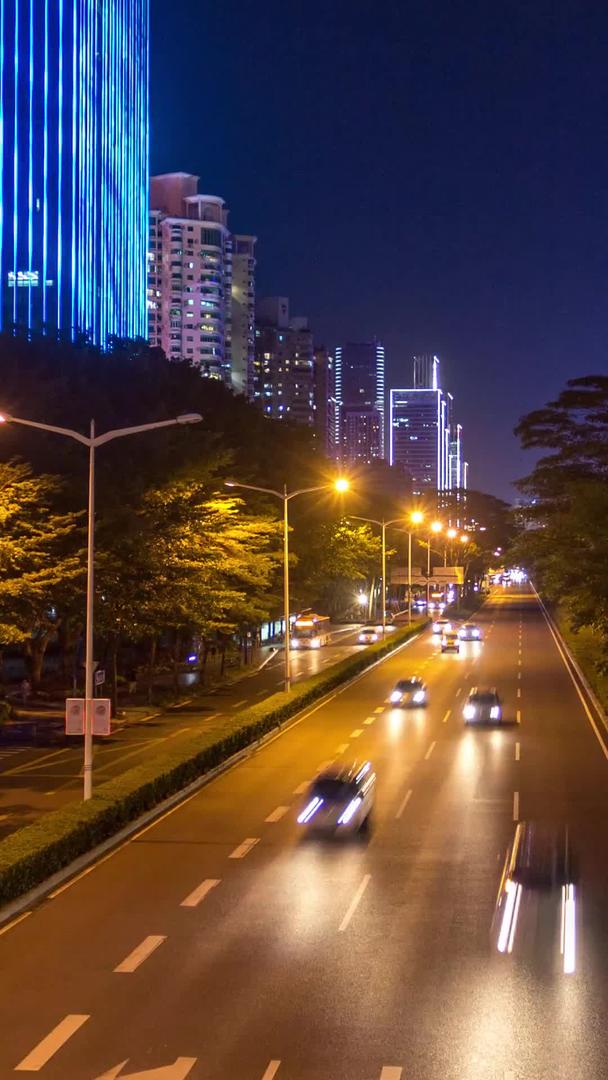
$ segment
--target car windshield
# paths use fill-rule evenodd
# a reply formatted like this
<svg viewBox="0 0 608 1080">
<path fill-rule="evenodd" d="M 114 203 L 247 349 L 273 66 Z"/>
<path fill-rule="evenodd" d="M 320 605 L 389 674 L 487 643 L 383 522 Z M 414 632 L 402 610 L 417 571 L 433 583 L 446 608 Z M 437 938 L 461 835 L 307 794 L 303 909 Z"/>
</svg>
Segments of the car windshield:
<svg viewBox="0 0 608 1080">
<path fill-rule="evenodd" d="M 322 799 L 326 802 L 337 802 L 346 800 L 352 797 L 356 792 L 356 786 L 353 782 L 345 781 L 341 779 L 332 777 L 323 777 L 315 782 L 312 794 Z"/>
<path fill-rule="evenodd" d="M 421 681 L 416 678 L 413 678 L 405 680 L 400 680 L 397 684 L 397 689 L 404 691 L 407 690 L 419 688 L 421 685 Z"/>
<path fill-rule="evenodd" d="M 360 632 L 368 634 L 373 634 L 376 632 L 375 627 L 366 627 Z"/>
<path fill-rule="evenodd" d="M 496 694 L 489 692 L 475 694 L 470 696 L 470 702 L 481 705 L 495 705 L 498 699 Z"/>
</svg>

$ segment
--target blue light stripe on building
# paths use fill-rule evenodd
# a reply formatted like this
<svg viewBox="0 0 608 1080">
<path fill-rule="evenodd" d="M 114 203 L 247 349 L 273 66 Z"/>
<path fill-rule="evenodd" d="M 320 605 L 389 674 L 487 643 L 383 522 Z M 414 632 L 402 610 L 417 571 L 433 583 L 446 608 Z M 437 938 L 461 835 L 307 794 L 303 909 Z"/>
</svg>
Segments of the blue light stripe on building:
<svg viewBox="0 0 608 1080">
<path fill-rule="evenodd" d="M 17 283 L 19 222 L 18 203 L 18 196 L 19 164 L 18 160 L 19 138 L 19 119 L 18 112 L 19 90 L 19 0 L 16 0 L 15 13 L 14 40 L 14 86 L 15 90 L 14 113 L 14 143 L 13 166 L 13 271 L 14 275 L 12 304 L 13 312 L 13 323 L 17 322 Z"/>
<path fill-rule="evenodd" d="M 4 277 L 4 200 L 3 196 L 4 190 L 4 155 L 5 151 L 4 118 L 4 50 L 5 14 L 4 3 L 0 3 L 0 290 Z M 3 306 L 0 302 L 0 332 L 3 328 Z"/>
<path fill-rule="evenodd" d="M 48 78 L 49 58 L 49 7 L 48 0 L 45 0 L 44 17 L 44 61 L 43 84 L 43 184 L 42 211 L 43 215 L 42 254 L 42 323 L 46 328 L 47 318 L 47 304 L 48 250 L 48 102 L 49 82 Z"/>
</svg>

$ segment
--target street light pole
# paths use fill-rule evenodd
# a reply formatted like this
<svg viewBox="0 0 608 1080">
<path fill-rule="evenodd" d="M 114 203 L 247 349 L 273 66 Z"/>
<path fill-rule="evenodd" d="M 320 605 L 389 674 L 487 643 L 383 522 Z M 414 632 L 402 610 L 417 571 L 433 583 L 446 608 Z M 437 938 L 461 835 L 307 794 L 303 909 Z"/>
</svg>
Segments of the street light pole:
<svg viewBox="0 0 608 1080">
<path fill-rule="evenodd" d="M 386 531 L 387 523 L 382 520 L 382 587 L 381 596 L 382 618 L 382 636 L 384 641 L 386 634 L 386 601 L 387 597 L 386 576 Z"/>
<path fill-rule="evenodd" d="M 290 638 L 289 583 L 289 530 L 288 511 L 289 501 L 286 484 L 283 484 L 283 520 L 284 524 L 283 537 L 284 582 L 284 689 L 288 693 L 291 686 L 290 663 Z"/>
<path fill-rule="evenodd" d="M 93 747 L 92 716 L 94 661 L 94 566 L 95 498 L 95 451 L 97 447 L 119 438 L 171 426 L 198 423 L 203 419 L 199 413 L 181 415 L 172 419 L 111 430 L 96 437 L 94 419 L 90 423 L 90 432 L 88 437 L 74 430 L 15 417 L 7 414 L 0 414 L 0 423 L 13 423 L 68 437 L 87 447 L 89 452 L 87 531 L 87 570 L 85 644 L 85 705 L 84 728 L 83 795 L 85 801 L 92 797 L 92 773 Z"/>
<path fill-rule="evenodd" d="M 339 477 L 333 484 L 325 484 L 289 492 L 285 483 L 281 491 L 244 483 L 233 480 L 225 481 L 226 486 L 232 488 L 240 488 L 270 495 L 283 502 L 283 596 L 284 618 L 284 645 L 285 649 L 284 670 L 284 691 L 289 693 L 291 685 L 290 644 L 289 557 L 289 528 L 288 509 L 289 501 L 298 495 L 327 490 L 333 488 L 340 493 L 348 490 L 348 480 Z"/>
<path fill-rule="evenodd" d="M 412 533 L 410 530 L 408 533 L 408 624 L 411 625 L 412 617 Z"/>
</svg>

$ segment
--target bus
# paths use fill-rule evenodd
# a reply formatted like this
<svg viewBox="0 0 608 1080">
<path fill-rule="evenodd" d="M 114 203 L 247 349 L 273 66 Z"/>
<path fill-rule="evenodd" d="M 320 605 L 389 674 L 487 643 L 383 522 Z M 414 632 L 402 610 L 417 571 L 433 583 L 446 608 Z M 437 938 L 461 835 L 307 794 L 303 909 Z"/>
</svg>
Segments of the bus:
<svg viewBox="0 0 608 1080">
<path fill-rule="evenodd" d="M 295 649 L 318 648 L 329 643 L 330 637 L 330 617 L 317 614 L 310 609 L 306 609 L 296 616 L 291 631 L 291 647 Z"/>
</svg>

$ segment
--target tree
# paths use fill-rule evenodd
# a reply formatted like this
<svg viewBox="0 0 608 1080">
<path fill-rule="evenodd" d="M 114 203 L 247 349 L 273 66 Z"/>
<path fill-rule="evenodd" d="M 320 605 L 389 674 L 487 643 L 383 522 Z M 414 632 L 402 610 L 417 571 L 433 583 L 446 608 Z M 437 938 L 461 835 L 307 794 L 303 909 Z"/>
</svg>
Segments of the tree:
<svg viewBox="0 0 608 1080">
<path fill-rule="evenodd" d="M 304 602 L 319 607 L 323 613 L 338 616 L 353 607 L 355 589 L 363 583 L 370 581 L 378 571 L 381 554 L 381 541 L 367 524 L 355 523 L 342 517 L 339 521 L 320 524 L 313 535 L 305 539 L 301 537 L 298 545 L 299 561 L 294 577 L 294 594 Z"/>
<path fill-rule="evenodd" d="M 569 381 L 565 390 L 544 408 L 522 417 L 516 429 L 524 447 L 551 451 L 539 459 L 532 472 L 518 483 L 528 500 L 524 513 L 528 525 L 513 546 L 511 556 L 528 568 L 549 600 L 561 604 L 575 628 L 590 627 L 598 634 L 608 663 L 608 579 L 605 572 L 608 561 L 608 377 L 591 375 Z"/>
<path fill-rule="evenodd" d="M 0 639 L 4 645 L 18 644 L 23 645 L 33 686 L 40 683 L 45 652 L 61 621 L 82 596 L 84 577 L 84 557 L 81 548 L 82 536 L 77 513 L 62 512 L 58 506 L 63 486 L 57 477 L 46 475 L 34 477 L 30 466 L 16 461 L 0 463 Z"/>
</svg>

